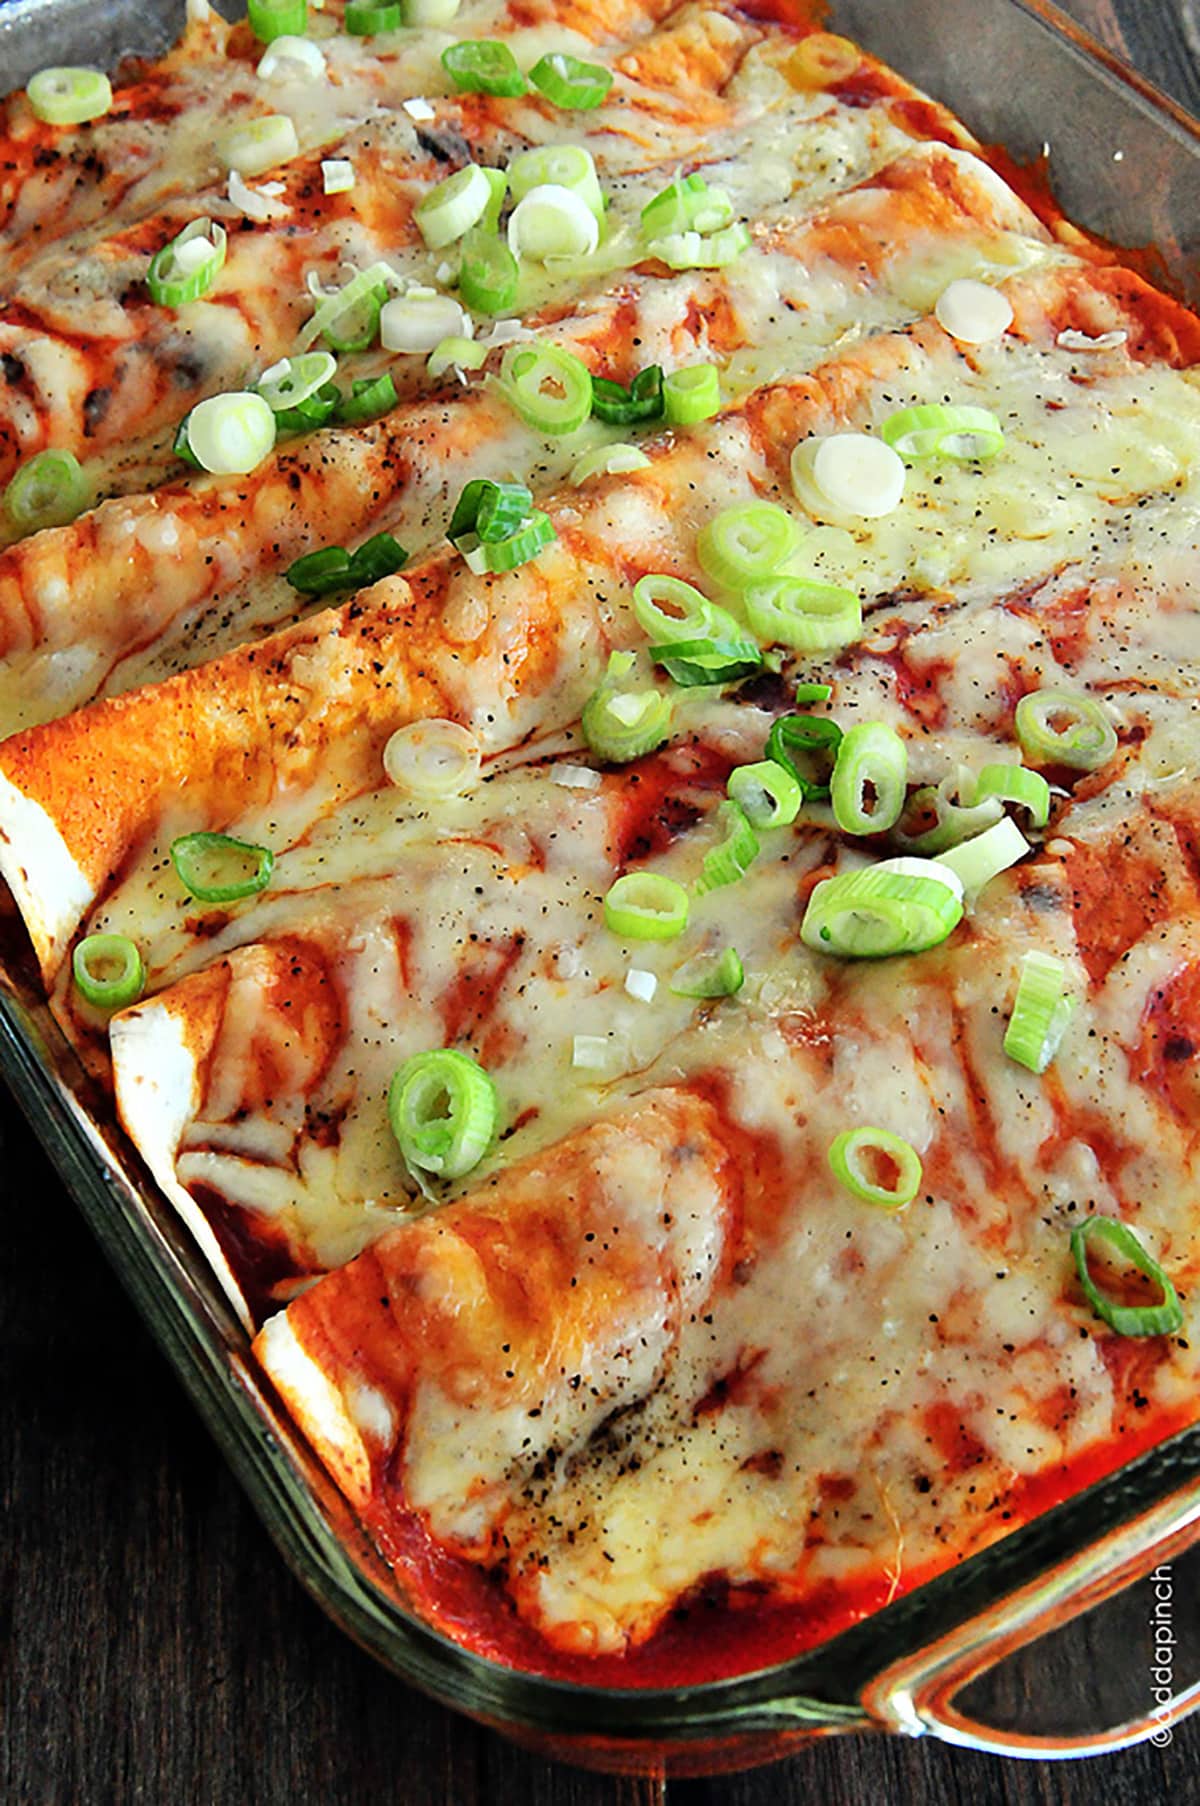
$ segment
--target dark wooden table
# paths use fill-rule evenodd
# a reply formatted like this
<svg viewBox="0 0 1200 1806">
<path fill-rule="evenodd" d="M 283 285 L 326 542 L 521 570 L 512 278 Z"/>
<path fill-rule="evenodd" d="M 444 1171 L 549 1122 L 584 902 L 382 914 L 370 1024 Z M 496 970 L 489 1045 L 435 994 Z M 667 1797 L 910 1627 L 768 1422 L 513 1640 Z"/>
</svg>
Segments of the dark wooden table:
<svg viewBox="0 0 1200 1806">
<path fill-rule="evenodd" d="M 1200 1715 L 1162 1752 L 1147 1745 L 1096 1764 L 1014 1764 L 930 1744 L 839 1738 L 770 1770 L 722 1780 L 663 1783 L 602 1778 L 545 1764 L 405 1690 L 332 1628 L 289 1575 L 100 1257 L 30 1133 L 0 1092 L 0 1159 L 5 1177 L 0 1219 L 0 1636 L 0 1803 L 11 1806 L 377 1806 L 685 1806 L 888 1806 L 911 1801 L 927 1806 L 1024 1806 L 1105 1801 L 1107 1806 L 1186 1806 L 1200 1800 Z M 1200 47 L 1191 0 L 1067 0 L 1068 9 L 1194 111 L 1200 112 Z M 1055 1680 L 1086 1698 L 1108 1646 L 1082 1640 Z"/>
</svg>

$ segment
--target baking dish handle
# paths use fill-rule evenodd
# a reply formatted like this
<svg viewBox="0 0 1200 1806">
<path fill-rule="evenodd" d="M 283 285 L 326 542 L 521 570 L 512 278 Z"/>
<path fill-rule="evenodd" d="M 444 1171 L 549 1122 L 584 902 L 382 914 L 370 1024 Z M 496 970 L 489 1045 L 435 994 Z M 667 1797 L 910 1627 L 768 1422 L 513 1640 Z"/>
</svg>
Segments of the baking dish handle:
<svg viewBox="0 0 1200 1806">
<path fill-rule="evenodd" d="M 1114 1752 L 1148 1740 L 1161 1746 L 1172 1742 L 1172 1729 L 1200 1705 L 1200 1677 L 1138 1716 L 1103 1730 L 1078 1734 L 1039 1734 L 987 1725 L 955 1702 L 962 1690 L 1012 1654 L 1066 1625 L 1170 1561 L 1200 1537 L 1200 1520 L 1189 1514 L 1189 1520 L 1153 1547 L 1083 1577 L 1061 1573 L 1012 1597 L 914 1658 L 895 1664 L 877 1676 L 865 1693 L 863 1702 L 881 1728 L 913 1736 L 931 1734 L 943 1741 L 980 1752 L 1033 1759 L 1075 1758 Z"/>
</svg>

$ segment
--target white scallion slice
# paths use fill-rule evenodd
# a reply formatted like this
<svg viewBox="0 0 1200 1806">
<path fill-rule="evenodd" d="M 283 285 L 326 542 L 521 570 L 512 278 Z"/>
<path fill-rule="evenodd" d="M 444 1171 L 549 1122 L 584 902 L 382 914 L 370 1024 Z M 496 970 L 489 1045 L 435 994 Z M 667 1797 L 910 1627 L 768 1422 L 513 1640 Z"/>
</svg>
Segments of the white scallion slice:
<svg viewBox="0 0 1200 1806">
<path fill-rule="evenodd" d="M 1124 329 L 1116 329 L 1093 336 L 1076 329 L 1067 328 L 1059 332 L 1056 339 L 1057 346 L 1066 350 L 1086 352 L 1099 352 L 1118 348 L 1127 342 L 1128 334 Z"/>
<path fill-rule="evenodd" d="M 327 196 L 350 191 L 355 187 L 356 175 L 353 163 L 347 159 L 322 159 L 321 164 L 323 191 Z"/>
<path fill-rule="evenodd" d="M 409 724 L 393 732 L 384 749 L 384 766 L 387 777 L 394 785 L 423 800 L 435 800 L 459 794 L 472 787 L 478 777 L 481 761 L 480 747 L 474 735 L 459 723 L 442 717 Z"/>
<path fill-rule="evenodd" d="M 429 250 L 439 249 L 458 240 L 481 219 L 491 201 L 492 185 L 483 167 L 470 162 L 434 187 L 415 208 L 413 216 Z"/>
<path fill-rule="evenodd" d="M 385 350 L 413 354 L 429 354 L 446 338 L 471 339 L 473 325 L 469 315 L 452 297 L 429 290 L 411 290 L 406 295 L 396 297 L 385 304 L 380 313 L 380 340 Z"/>
<path fill-rule="evenodd" d="M 320 46 L 305 36 L 280 35 L 268 45 L 257 66 L 258 79 L 269 82 L 311 82 L 323 80 L 326 74 L 326 60 Z"/>
<path fill-rule="evenodd" d="M 202 468 L 213 474 L 247 474 L 255 469 L 271 451 L 275 442 L 276 429 L 274 412 L 264 397 L 249 390 L 216 395 L 198 403 L 188 416 L 187 431 L 189 448 Z"/>
<path fill-rule="evenodd" d="M 953 873 L 959 880 L 965 892 L 976 894 L 995 877 L 1016 863 L 1030 851 L 1030 845 L 1011 817 L 1005 816 L 983 832 L 936 856 L 932 862 Z"/>
<path fill-rule="evenodd" d="M 45 122 L 60 126 L 82 124 L 102 116 L 111 109 L 113 97 L 109 78 L 100 71 L 85 67 L 66 66 L 45 68 L 31 78 L 26 89 L 27 100 L 36 117 Z"/>
<path fill-rule="evenodd" d="M 294 123 L 288 115 L 272 114 L 239 125 L 219 136 L 216 150 L 227 168 L 236 171 L 244 177 L 252 177 L 287 161 L 299 154 L 299 143 Z"/>
<path fill-rule="evenodd" d="M 531 189 L 513 210 L 508 227 L 508 245 L 515 257 L 544 262 L 551 257 L 587 256 L 596 250 L 599 240 L 599 226 L 595 215 L 584 199 L 566 187 L 549 183 Z"/>
<path fill-rule="evenodd" d="M 1076 1000 L 1068 990 L 1066 965 L 1056 958 L 1033 949 L 1023 956 L 1014 1007 L 1003 1041 L 1004 1053 L 1038 1075 L 1044 1072 L 1057 1052 L 1075 1008 Z"/>
<path fill-rule="evenodd" d="M 297 406 L 311 397 L 335 376 L 338 362 L 329 352 L 316 351 L 281 360 L 265 371 L 255 387 L 274 412 Z"/>
<path fill-rule="evenodd" d="M 793 451 L 791 464 L 793 484 L 802 503 L 815 492 L 819 503 L 824 501 L 840 513 L 878 519 L 892 512 L 903 498 L 906 476 L 905 466 L 898 454 L 876 437 L 858 432 L 845 432 L 802 441 Z"/>
<path fill-rule="evenodd" d="M 1008 299 L 1000 290 L 974 279 L 962 278 L 951 282 L 939 297 L 935 307 L 935 316 L 945 331 L 957 341 L 969 344 L 982 344 L 1000 338 L 1013 322 L 1013 309 Z"/>
</svg>

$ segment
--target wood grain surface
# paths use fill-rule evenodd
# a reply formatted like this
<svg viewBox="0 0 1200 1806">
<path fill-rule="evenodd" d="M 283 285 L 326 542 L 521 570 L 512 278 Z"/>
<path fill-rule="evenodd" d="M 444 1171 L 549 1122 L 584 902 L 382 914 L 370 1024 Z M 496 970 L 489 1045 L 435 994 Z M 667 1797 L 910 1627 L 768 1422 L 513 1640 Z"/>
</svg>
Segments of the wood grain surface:
<svg viewBox="0 0 1200 1806">
<path fill-rule="evenodd" d="M 114 1280 L 13 1104 L 0 1092 L 0 1682 L 0 1806 L 390 1806 L 802 1806 L 1056 1806 L 1156 1806 L 1200 1801 L 1200 1715 L 1164 1750 L 1147 1746 L 1090 1764 L 1010 1763 L 937 1745 L 871 1738 L 836 1738 L 769 1770 L 709 1781 L 618 1780 L 541 1762 L 404 1689 L 333 1629 L 290 1576 Z M 1192 0 L 1066 0 L 1067 9 L 1193 111 L 1200 112 L 1200 46 Z M 1097 1701 L 1102 1679 L 1129 1665 L 1128 1640 L 1086 1630 L 1062 1641 L 1050 1665 L 1027 1660 L 1005 1684 L 1009 1707 L 1082 1712 Z M 1197 1565 L 1179 1592 L 1181 1609 L 1199 1623 Z"/>
</svg>

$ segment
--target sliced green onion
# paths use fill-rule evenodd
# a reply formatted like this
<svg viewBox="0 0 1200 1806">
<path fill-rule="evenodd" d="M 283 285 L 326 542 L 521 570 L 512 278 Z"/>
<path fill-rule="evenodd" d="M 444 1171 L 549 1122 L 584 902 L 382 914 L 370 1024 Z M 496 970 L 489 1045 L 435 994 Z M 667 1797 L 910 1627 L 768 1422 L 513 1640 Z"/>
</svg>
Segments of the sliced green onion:
<svg viewBox="0 0 1200 1806">
<path fill-rule="evenodd" d="M 380 532 L 367 540 L 352 554 L 350 562 L 354 580 L 358 586 L 365 587 L 399 571 L 407 561 L 408 553 L 389 532 Z"/>
<path fill-rule="evenodd" d="M 828 1151 L 829 1165 L 838 1181 L 858 1199 L 891 1211 L 905 1207 L 917 1196 L 922 1180 L 922 1163 L 914 1148 L 901 1137 L 879 1127 L 865 1127 L 854 1130 L 844 1131 L 835 1138 Z M 868 1162 L 878 1171 L 883 1162 L 895 1173 L 889 1184 L 872 1177 Z"/>
<path fill-rule="evenodd" d="M 396 730 L 385 745 L 383 759 L 385 773 L 392 784 L 425 801 L 434 801 L 462 793 L 476 784 L 481 766 L 481 751 L 477 738 L 459 723 L 445 718 L 431 718 L 410 723 Z"/>
<path fill-rule="evenodd" d="M 862 613 L 860 599 L 849 589 L 796 576 L 780 575 L 750 586 L 743 597 L 748 624 L 761 640 L 807 654 L 837 650 L 856 641 L 862 633 Z"/>
<path fill-rule="evenodd" d="M 908 800 L 904 814 L 910 819 L 918 819 L 931 812 L 935 818 L 929 827 L 916 833 L 909 833 L 898 827 L 895 840 L 908 852 L 928 856 L 936 855 L 982 832 L 998 821 L 1004 812 L 996 799 L 986 799 L 970 805 L 961 805 L 954 800 L 971 777 L 964 767 L 948 774 L 935 786 L 927 786 L 915 792 Z"/>
<path fill-rule="evenodd" d="M 544 434 L 557 435 L 574 431 L 590 416 L 592 400 L 592 379 L 586 365 L 574 354 L 554 344 L 514 344 L 505 353 L 501 369 L 501 383 L 513 406 L 529 426 Z"/>
<path fill-rule="evenodd" d="M 300 36 L 305 32 L 307 21 L 307 0 L 248 0 L 248 22 L 256 37 L 265 44 L 269 44 L 280 36 Z"/>
<path fill-rule="evenodd" d="M 590 110 L 602 104 L 611 89 L 614 76 L 601 65 L 580 60 L 566 53 L 556 52 L 542 56 L 530 71 L 529 78 L 533 85 L 555 105 L 563 109 Z"/>
<path fill-rule="evenodd" d="M 741 221 L 709 236 L 693 231 L 671 234 L 651 240 L 647 246 L 647 255 L 659 260 L 675 271 L 706 268 L 721 268 L 735 261 L 751 245 L 751 233 Z"/>
<path fill-rule="evenodd" d="M 1070 1242 L 1081 1286 L 1096 1314 L 1116 1333 L 1127 1336 L 1153 1336 L 1174 1334 L 1183 1326 L 1184 1314 L 1172 1282 L 1160 1264 L 1152 1257 L 1132 1230 L 1114 1218 L 1094 1214 L 1072 1230 Z M 1088 1262 L 1088 1242 L 1097 1238 L 1158 1286 L 1162 1293 L 1162 1301 L 1156 1306 L 1125 1306 L 1114 1303 L 1104 1295 L 1091 1277 Z"/>
<path fill-rule="evenodd" d="M 954 874 L 931 861 L 905 858 L 885 861 L 820 882 L 811 893 L 801 928 L 801 939 L 813 950 L 846 958 L 880 958 L 925 951 L 945 941 L 963 916 L 962 889 Z"/>
<path fill-rule="evenodd" d="M 732 201 L 724 189 L 710 188 L 698 172 L 673 181 L 642 208 L 641 215 L 642 232 L 649 239 L 695 230 L 702 233 L 721 231 L 733 222 L 734 212 Z"/>
<path fill-rule="evenodd" d="M 1010 817 L 1004 815 L 1000 820 L 980 834 L 936 856 L 935 862 L 954 872 L 967 892 L 978 892 L 995 877 L 1029 853 L 1029 844 Z"/>
<path fill-rule="evenodd" d="M 1089 696 L 1052 689 L 1032 692 L 1020 698 L 1015 711 L 1015 729 L 1025 757 L 1037 763 L 1052 763 L 1087 771 L 1095 770 L 1106 764 L 1117 750 L 1117 734 L 1101 705 Z"/>
<path fill-rule="evenodd" d="M 1004 447 L 1004 433 L 995 414 L 981 407 L 926 404 L 899 409 L 886 419 L 881 428 L 882 440 L 910 463 L 932 457 L 943 457 L 958 461 L 982 461 L 995 457 Z"/>
<path fill-rule="evenodd" d="M 348 0 L 344 14 L 344 25 L 348 35 L 369 36 L 399 29 L 402 23 L 402 9 L 397 0 L 382 4 L 367 3 L 367 0 Z"/>
<path fill-rule="evenodd" d="M 725 836 L 719 845 L 705 853 L 702 863 L 702 874 L 696 886 L 697 894 L 701 895 L 739 881 L 757 857 L 760 849 L 757 837 L 743 809 L 737 801 L 727 799 L 719 805 L 717 815 Z"/>
<path fill-rule="evenodd" d="M 795 699 L 798 704 L 828 701 L 833 693 L 833 687 L 830 683 L 818 682 L 801 682 L 796 685 Z"/>
<path fill-rule="evenodd" d="M 30 80 L 25 91 L 28 102 L 37 119 L 58 126 L 81 124 L 102 116 L 110 110 L 113 98 L 110 82 L 102 72 L 90 68 L 67 66 L 48 68 L 37 73 Z"/>
<path fill-rule="evenodd" d="M 532 493 L 524 484 L 500 483 L 487 479 L 474 479 L 465 485 L 458 499 L 447 530 L 447 538 L 454 544 L 466 534 L 474 533 L 480 541 L 491 543 L 504 539 L 524 524 L 532 514 Z"/>
<path fill-rule="evenodd" d="M 733 617 L 718 609 L 697 588 L 682 580 L 665 574 L 653 573 L 640 578 L 633 588 L 634 613 L 639 625 L 650 638 L 660 640 L 689 640 L 711 636 L 718 615 L 736 638 L 737 627 Z"/>
<path fill-rule="evenodd" d="M 83 938 L 74 948 L 72 966 L 75 985 L 86 1002 L 99 1009 L 114 1010 L 125 1008 L 141 997 L 145 987 L 145 968 L 139 949 L 127 936 L 113 933 L 94 933 Z"/>
<path fill-rule="evenodd" d="M 488 354 L 486 348 L 465 337 L 451 335 L 441 341 L 430 354 L 425 368 L 431 379 L 438 380 L 452 369 L 459 371 L 480 369 L 486 362 Z"/>
<path fill-rule="evenodd" d="M 694 957 L 679 968 L 668 987 L 673 995 L 702 1000 L 731 996 L 741 989 L 744 981 L 744 967 L 737 950 L 731 945 L 716 953 L 703 953 Z"/>
<path fill-rule="evenodd" d="M 299 142 L 294 123 L 288 115 L 274 114 L 253 119 L 227 130 L 217 141 L 217 151 L 227 168 L 244 177 L 252 177 L 288 161 L 299 154 Z"/>
<path fill-rule="evenodd" d="M 445 336 L 469 335 L 472 326 L 469 317 L 453 297 L 425 287 L 414 287 L 384 303 L 379 313 L 379 338 L 383 349 L 410 355 L 428 355 Z"/>
<path fill-rule="evenodd" d="M 299 336 L 298 348 L 305 351 L 319 336 L 324 336 L 335 351 L 368 349 L 375 340 L 381 308 L 387 297 L 389 283 L 395 280 L 391 266 L 378 262 L 359 272 L 337 292 L 325 297 Z"/>
<path fill-rule="evenodd" d="M 457 548 L 475 575 L 504 573 L 529 562 L 557 537 L 553 524 L 544 512 L 535 509 L 527 522 L 514 533 L 500 540 L 488 543 L 480 541 L 476 534 L 466 534 L 457 541 Z"/>
<path fill-rule="evenodd" d="M 169 849 L 171 861 L 184 888 L 193 898 L 206 902 L 223 902 L 241 900 L 262 891 L 269 882 L 274 864 L 274 855 L 270 849 L 245 842 L 220 833 L 196 832 L 176 839 Z"/>
<path fill-rule="evenodd" d="M 832 774 L 843 737 L 841 726 L 829 719 L 798 714 L 790 714 L 776 719 L 770 730 L 765 751 L 768 758 L 790 772 L 801 784 L 804 800 L 826 801 L 830 798 Z"/>
<path fill-rule="evenodd" d="M 413 217 L 428 248 L 439 249 L 459 239 L 481 219 L 492 200 L 492 185 L 485 169 L 470 162 L 436 185 L 414 208 Z"/>
<path fill-rule="evenodd" d="M 595 477 L 616 474 L 624 474 L 649 467 L 651 460 L 637 447 L 628 443 L 620 442 L 594 449 L 580 458 L 571 471 L 570 478 L 573 485 L 581 486 Z"/>
<path fill-rule="evenodd" d="M 287 408 L 297 407 L 315 395 L 330 382 L 337 370 L 336 360 L 329 352 L 311 352 L 281 360 L 263 373 L 256 386 L 258 392 L 276 414 Z"/>
<path fill-rule="evenodd" d="M 837 825 L 848 834 L 869 835 L 887 831 L 899 820 L 905 801 L 908 755 L 903 740 L 890 726 L 881 722 L 864 722 L 851 727 L 844 735 L 837 753 L 831 783 L 831 800 Z"/>
<path fill-rule="evenodd" d="M 350 587 L 353 582 L 350 553 L 342 547 L 329 546 L 301 556 L 290 565 L 285 573 L 286 580 L 295 588 L 304 594 L 321 595 Z"/>
<path fill-rule="evenodd" d="M 415 1177 L 425 1173 L 447 1181 L 464 1177 L 478 1165 L 494 1138 L 500 1108 L 493 1080 L 473 1058 L 457 1050 L 443 1049 L 416 1054 L 399 1066 L 390 1083 L 387 1104 L 390 1125 L 406 1165 Z"/>
<path fill-rule="evenodd" d="M 352 554 L 337 546 L 326 547 L 305 555 L 293 562 L 285 574 L 287 580 L 302 593 L 320 595 L 343 589 L 365 587 L 400 570 L 407 561 L 408 555 L 390 533 L 382 532 L 369 539 Z"/>
<path fill-rule="evenodd" d="M 509 219 L 507 231 L 508 246 L 514 257 L 543 262 L 556 257 L 586 257 L 596 250 L 599 240 L 599 224 L 593 211 L 579 195 L 561 185 L 545 184 L 529 191 L 515 206 Z"/>
<path fill-rule="evenodd" d="M 486 166 L 481 166 L 491 189 L 489 201 L 479 222 L 480 228 L 494 234 L 498 232 L 500 218 L 509 187 L 509 179 L 506 172 L 497 168 Z"/>
<path fill-rule="evenodd" d="M 518 203 L 535 189 L 546 185 L 566 188 L 583 200 L 599 221 L 604 215 L 604 201 L 593 157 L 582 146 L 566 144 L 532 149 L 519 154 L 509 163 L 507 172 L 513 198 Z"/>
<path fill-rule="evenodd" d="M 257 62 L 256 75 L 263 81 L 298 81 L 314 82 L 325 79 L 327 66 L 324 53 L 313 40 L 305 36 L 285 33 L 274 39 Z M 354 186 L 353 164 L 343 159 L 324 159 L 321 164 L 324 194 L 331 194 L 346 191 Z"/>
<path fill-rule="evenodd" d="M 664 414 L 668 423 L 675 425 L 694 425 L 717 414 L 721 405 L 719 378 L 716 366 L 711 364 L 696 364 L 675 371 L 665 377 L 663 387 Z"/>
<path fill-rule="evenodd" d="M 582 712 L 581 725 L 584 738 L 591 751 L 606 762 L 625 763 L 644 756 L 662 744 L 669 735 L 673 711 L 670 696 L 654 688 L 637 691 L 622 691 L 606 683 L 592 694 Z"/>
<path fill-rule="evenodd" d="M 278 410 L 275 415 L 277 433 L 294 432 L 309 432 L 327 423 L 339 408 L 343 400 L 341 392 L 335 383 L 329 382 L 298 404 Z"/>
<path fill-rule="evenodd" d="M 1044 1071 L 1056 1054 L 1074 1011 L 1076 1000 L 1068 991 L 1066 967 L 1061 960 L 1035 950 L 1024 954 L 1013 1011 L 1003 1041 L 1004 1053 L 1038 1075 Z"/>
<path fill-rule="evenodd" d="M 172 453 L 193 470 L 200 470 L 202 467 L 191 449 L 188 434 L 190 412 L 182 417 L 177 426 L 172 445 Z M 277 431 L 282 430 L 278 416 L 277 418 Z"/>
<path fill-rule="evenodd" d="M 1028 811 L 1033 826 L 1044 829 L 1048 823 L 1051 799 L 1049 784 L 1042 774 L 1021 766 L 1004 763 L 984 766 L 978 774 L 975 784 L 975 799 L 977 804 L 987 799 L 1014 803 Z"/>
<path fill-rule="evenodd" d="M 442 66 L 457 89 L 466 92 L 480 92 L 499 97 L 518 97 L 526 92 L 526 83 L 510 48 L 498 39 L 456 42 L 441 53 Z"/>
<path fill-rule="evenodd" d="M 704 573 L 727 589 L 738 591 L 771 578 L 797 550 L 802 532 L 793 517 L 777 504 L 754 502 L 727 509 L 704 526 L 697 537 L 696 554 Z"/>
<path fill-rule="evenodd" d="M 461 0 L 402 0 L 403 23 L 412 28 L 430 27 L 441 28 L 449 24 L 460 10 Z"/>
<path fill-rule="evenodd" d="M 663 374 L 660 366 L 654 364 L 639 371 L 628 387 L 604 378 L 593 378 L 593 414 L 607 424 L 628 425 L 662 417 L 663 409 Z"/>
<path fill-rule="evenodd" d="M 200 298 L 212 288 L 225 261 L 227 239 L 225 229 L 205 216 L 193 221 L 154 255 L 147 270 L 146 283 L 152 300 L 157 304 L 175 309 Z"/>
<path fill-rule="evenodd" d="M 627 940 L 666 940 L 675 938 L 687 928 L 689 914 L 689 898 L 683 886 L 665 875 L 640 871 L 626 874 L 616 881 L 605 896 L 603 905 L 606 927 L 614 934 Z"/>
<path fill-rule="evenodd" d="M 37 454 L 20 466 L 4 490 L 3 506 L 13 527 L 22 534 L 67 524 L 75 519 L 90 503 L 90 487 L 79 462 L 70 451 L 59 449 L 48 449 Z"/>
<path fill-rule="evenodd" d="M 386 371 L 375 377 L 355 379 L 352 386 L 352 393 L 338 402 L 332 414 L 337 425 L 355 425 L 370 422 L 389 412 L 399 404 L 392 372 Z"/>
<path fill-rule="evenodd" d="M 519 269 L 516 259 L 506 243 L 493 232 L 480 227 L 471 230 L 463 240 L 458 284 L 465 303 L 474 311 L 490 315 L 502 314 L 511 308 L 516 298 L 519 279 Z"/>
<path fill-rule="evenodd" d="M 752 828 L 764 830 L 787 826 L 795 821 L 804 800 L 804 785 L 791 769 L 773 759 L 769 759 L 737 767 L 731 774 L 727 784 L 728 795 L 741 807 Z"/>
<path fill-rule="evenodd" d="M 262 396 L 248 390 L 216 395 L 198 403 L 188 415 L 188 446 L 201 467 L 214 474 L 249 474 L 268 456 L 275 443 L 276 433 L 275 414 Z"/>
<path fill-rule="evenodd" d="M 673 640 L 649 647 L 650 657 L 666 670 L 675 683 L 684 688 L 736 682 L 760 669 L 763 661 L 758 647 L 750 641 L 740 638 L 729 640 L 706 637 L 689 640 Z"/>
</svg>

